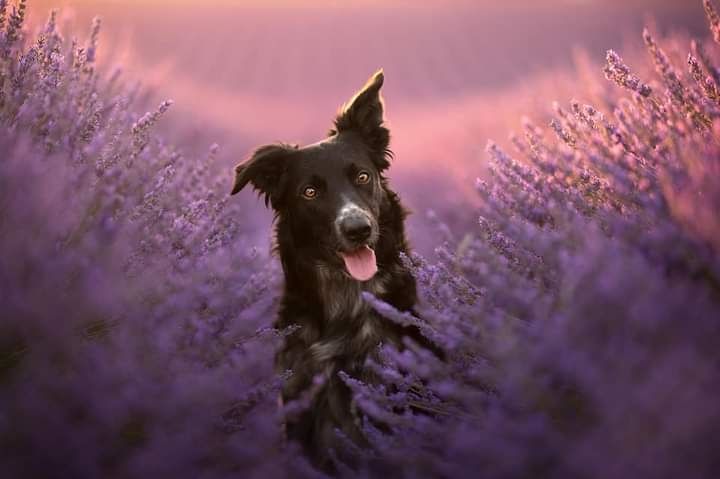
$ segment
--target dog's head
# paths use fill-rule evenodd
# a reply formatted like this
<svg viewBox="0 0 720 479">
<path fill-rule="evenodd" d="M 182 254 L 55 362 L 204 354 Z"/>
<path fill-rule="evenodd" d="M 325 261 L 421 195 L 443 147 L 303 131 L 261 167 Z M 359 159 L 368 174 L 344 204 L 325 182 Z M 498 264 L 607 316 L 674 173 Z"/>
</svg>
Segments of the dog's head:
<svg viewBox="0 0 720 479">
<path fill-rule="evenodd" d="M 265 198 L 266 205 L 271 205 L 298 250 L 314 256 L 311 260 L 345 269 L 353 278 L 363 281 L 370 279 L 378 269 L 374 251 L 380 235 L 380 214 L 388 199 L 388 191 L 383 173 L 389 166 L 389 131 L 383 124 L 383 104 L 380 92 L 384 79 L 383 72 L 379 70 L 366 84 L 341 110 L 328 137 L 320 142 L 304 147 L 282 144 L 265 145 L 257 149 L 248 160 L 237 166 L 232 194 L 237 193 L 249 183 Z"/>
</svg>

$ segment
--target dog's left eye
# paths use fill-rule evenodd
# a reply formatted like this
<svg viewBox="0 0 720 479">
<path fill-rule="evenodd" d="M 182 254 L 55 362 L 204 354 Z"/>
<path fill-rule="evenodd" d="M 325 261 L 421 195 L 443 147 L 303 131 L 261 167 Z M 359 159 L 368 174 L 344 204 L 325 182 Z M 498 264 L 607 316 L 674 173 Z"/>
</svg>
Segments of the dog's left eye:
<svg viewBox="0 0 720 479">
<path fill-rule="evenodd" d="M 303 193 L 303 197 L 307 199 L 313 199 L 317 197 L 317 189 L 311 186 L 308 186 L 304 188 Z"/>
<path fill-rule="evenodd" d="M 370 180 L 370 174 L 364 171 L 361 171 L 356 177 L 356 183 L 359 184 L 367 184 Z"/>
</svg>

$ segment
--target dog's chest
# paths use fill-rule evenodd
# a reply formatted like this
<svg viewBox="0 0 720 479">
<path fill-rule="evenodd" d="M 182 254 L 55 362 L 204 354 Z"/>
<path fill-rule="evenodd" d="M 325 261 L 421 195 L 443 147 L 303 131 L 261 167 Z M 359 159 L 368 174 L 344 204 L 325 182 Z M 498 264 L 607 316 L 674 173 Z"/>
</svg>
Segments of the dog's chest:
<svg viewBox="0 0 720 479">
<path fill-rule="evenodd" d="M 347 279 L 344 275 L 323 273 L 320 277 L 319 287 L 325 322 L 325 333 L 310 342 L 307 352 L 319 369 L 330 367 L 334 358 L 343 357 L 352 363 L 356 361 L 363 362 L 364 355 L 382 339 L 382 322 L 362 296 L 363 291 L 379 296 L 386 292 L 386 281 L 381 274 L 371 280 L 363 283 Z"/>
<path fill-rule="evenodd" d="M 371 312 L 370 305 L 362 298 L 362 292 L 368 292 L 376 296 L 380 296 L 386 292 L 386 281 L 380 273 L 374 278 L 366 282 L 360 282 L 349 279 L 344 275 L 322 272 L 319 276 L 319 292 L 326 321 L 333 322 L 341 320 L 353 320 L 368 316 Z"/>
</svg>

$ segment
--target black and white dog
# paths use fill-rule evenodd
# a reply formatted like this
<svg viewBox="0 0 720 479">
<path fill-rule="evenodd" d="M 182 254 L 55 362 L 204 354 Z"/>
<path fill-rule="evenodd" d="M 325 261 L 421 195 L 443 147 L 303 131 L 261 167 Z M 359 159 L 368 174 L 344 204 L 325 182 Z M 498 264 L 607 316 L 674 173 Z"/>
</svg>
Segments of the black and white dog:
<svg viewBox="0 0 720 479">
<path fill-rule="evenodd" d="M 352 377 L 371 382 L 377 379 L 363 366 L 367 357 L 375 353 L 380 342 L 402 345 L 402 336 L 408 336 L 421 345 L 437 351 L 415 328 L 401 326 L 379 316 L 363 299 L 361 293 L 366 290 L 400 310 L 411 311 L 416 301 L 416 281 L 401 263 L 400 254 L 408 251 L 404 230 L 405 212 L 396 193 L 390 189 L 384 174 L 390 165 L 389 131 L 383 124 L 383 105 L 380 90 L 384 80 L 383 72 L 379 70 L 342 109 L 326 139 L 306 147 L 284 144 L 265 145 L 257 149 L 248 160 L 237 166 L 233 195 L 250 183 L 275 211 L 275 239 L 285 278 L 284 293 L 276 325 L 280 329 L 296 324 L 301 328 L 289 336 L 275 358 L 277 371 L 293 370 L 281 393 L 284 402 L 295 400 L 312 387 L 317 376 L 323 379 L 320 389 L 315 391 L 310 409 L 286 423 L 288 439 L 299 441 L 315 464 L 324 468 L 331 468 L 329 450 L 338 444 L 336 428 L 360 445 L 366 443 L 358 425 L 357 409 L 353 403 L 351 392 L 338 375 L 342 370 Z"/>
</svg>

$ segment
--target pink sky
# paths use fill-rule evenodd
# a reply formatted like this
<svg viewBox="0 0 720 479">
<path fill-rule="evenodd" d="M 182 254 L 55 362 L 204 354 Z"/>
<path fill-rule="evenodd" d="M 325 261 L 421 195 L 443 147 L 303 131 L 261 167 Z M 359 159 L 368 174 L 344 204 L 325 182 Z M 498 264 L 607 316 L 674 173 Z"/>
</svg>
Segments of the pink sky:
<svg viewBox="0 0 720 479">
<path fill-rule="evenodd" d="M 138 79 L 153 90 L 154 101 L 170 97 L 176 102 L 165 124 L 174 130 L 173 137 L 204 147 L 215 140 L 221 144 L 229 168 L 257 144 L 281 140 L 308 144 L 322 137 L 336 110 L 379 66 L 386 71 L 385 97 L 397 160 L 392 172 L 399 185 L 426 182 L 429 188 L 463 199 L 472 198 L 473 179 L 482 172 L 485 144 L 490 137 L 504 142 L 510 129 L 519 125 L 521 114 L 548 109 L 553 100 L 566 101 L 573 96 L 572 83 L 562 72 L 571 69 L 574 49 L 583 47 L 592 61 L 603 62 L 605 49 L 627 50 L 639 37 L 646 13 L 654 13 L 661 29 L 670 26 L 704 34 L 704 19 L 700 0 L 577 0 L 429 1 L 420 9 L 403 0 L 389 2 L 372 0 L 255 1 L 85 0 L 30 0 L 30 15 L 35 21 L 44 20 L 50 7 L 61 7 L 61 18 L 72 18 L 78 32 L 84 32 L 95 14 L 103 18 L 100 56 L 123 66 L 127 80 Z M 422 210 L 432 201 L 420 188 L 412 188 L 410 205 Z M 538 73 L 553 71 L 540 83 Z"/>
</svg>

